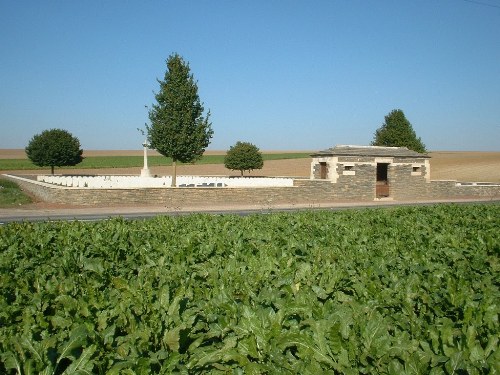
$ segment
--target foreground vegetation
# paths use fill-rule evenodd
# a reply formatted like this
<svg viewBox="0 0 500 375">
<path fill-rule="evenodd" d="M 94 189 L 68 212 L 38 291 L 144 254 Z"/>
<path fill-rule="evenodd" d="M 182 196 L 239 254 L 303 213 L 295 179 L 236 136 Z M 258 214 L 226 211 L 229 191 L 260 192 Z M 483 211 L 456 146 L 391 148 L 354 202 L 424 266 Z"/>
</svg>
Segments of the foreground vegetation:
<svg viewBox="0 0 500 375">
<path fill-rule="evenodd" d="M 0 178 L 0 207 L 8 207 L 17 206 L 28 203 L 31 203 L 31 198 L 23 192 L 15 182 L 2 178 Z"/>
<path fill-rule="evenodd" d="M 143 156 L 95 156 L 91 157 L 85 157 L 82 162 L 75 167 L 62 167 L 61 169 L 75 168 L 84 169 L 111 168 L 118 168 L 139 167 L 143 166 L 144 161 Z M 9 170 L 31 170 L 44 169 L 35 165 L 29 159 L 0 159 L 0 170 L 8 171 Z M 310 153 L 272 153 L 262 155 L 264 160 L 278 160 L 287 159 L 306 158 L 310 157 Z M 155 155 L 153 156 L 148 156 L 148 166 L 170 166 L 173 159 L 162 156 Z M 224 164 L 224 159 L 225 155 L 205 155 L 195 164 Z"/>
<path fill-rule="evenodd" d="M 491 374 L 500 372 L 499 325 L 500 205 L 441 205 L 430 207 L 408 207 L 357 211 L 284 213 L 243 217 L 197 215 L 181 217 L 160 217 L 145 221 L 112 220 L 93 223 L 18 223 L 0 227 L 0 373 L 11 374 L 39 373 L 124 374 L 174 373 L 319 374 Z"/>
</svg>

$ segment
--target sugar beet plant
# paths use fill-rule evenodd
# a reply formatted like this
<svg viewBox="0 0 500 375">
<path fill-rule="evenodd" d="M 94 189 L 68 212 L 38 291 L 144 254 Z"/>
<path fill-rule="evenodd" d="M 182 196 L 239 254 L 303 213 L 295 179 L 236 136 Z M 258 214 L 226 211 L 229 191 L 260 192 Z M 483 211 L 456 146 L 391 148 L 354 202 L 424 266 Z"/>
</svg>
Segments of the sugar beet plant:
<svg viewBox="0 0 500 375">
<path fill-rule="evenodd" d="M 11 224 L 0 228 L 0 374 L 137 374 L 200 373 L 227 374 L 494 374 L 500 371 L 499 329 L 500 205 L 445 206 L 360 211 L 283 213 L 242 217 L 227 215 L 215 216 L 161 217 L 145 221 L 112 220 L 95 223 L 33 223 Z"/>
</svg>

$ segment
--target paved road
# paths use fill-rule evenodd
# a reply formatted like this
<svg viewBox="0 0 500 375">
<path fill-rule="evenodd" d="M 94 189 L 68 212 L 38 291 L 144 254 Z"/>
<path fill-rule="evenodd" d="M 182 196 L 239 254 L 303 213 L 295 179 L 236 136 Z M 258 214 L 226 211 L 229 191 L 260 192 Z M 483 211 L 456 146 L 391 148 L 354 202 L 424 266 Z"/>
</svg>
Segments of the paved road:
<svg viewBox="0 0 500 375">
<path fill-rule="evenodd" d="M 174 216 L 187 215 L 197 213 L 222 214 L 233 214 L 246 215 L 261 211 L 253 210 L 232 210 L 180 211 L 153 211 L 149 212 L 132 210 L 121 210 L 117 213 L 115 209 L 108 212 L 95 212 L 87 213 L 76 211 L 72 213 L 59 213 L 55 212 L 38 214 L 37 213 L 29 214 L 0 215 L 0 225 L 15 222 L 20 222 L 24 221 L 28 222 L 47 221 L 96 221 L 119 217 L 127 219 L 145 219 L 163 215 Z"/>
<path fill-rule="evenodd" d="M 489 203 L 500 204 L 500 200 L 482 199 L 463 200 L 415 201 L 408 202 L 394 201 L 360 202 L 339 202 L 326 204 L 308 205 L 297 205 L 289 206 L 285 205 L 269 207 L 241 206 L 197 207 L 187 207 L 175 210 L 148 206 L 136 207 L 95 207 L 51 209 L 25 209 L 21 208 L 5 209 L 0 209 L 0 225 L 15 222 L 27 221 L 31 222 L 42 221 L 71 221 L 75 220 L 82 221 L 94 221 L 103 220 L 114 217 L 121 217 L 127 219 L 145 219 L 161 215 L 177 216 L 198 213 L 205 213 L 217 215 L 222 214 L 248 215 L 252 214 L 304 210 L 338 210 L 385 207 L 408 205 L 429 205 L 443 203 L 467 204 L 472 203 Z"/>
<path fill-rule="evenodd" d="M 79 209 L 69 213 L 66 209 L 64 212 L 29 212 L 6 214 L 0 212 L 0 225 L 16 222 L 67 221 L 96 221 L 119 217 L 126 219 L 147 219 L 162 215 L 175 216 L 188 215 L 198 213 L 210 214 L 215 215 L 230 214 L 242 216 L 254 214 L 268 214 L 272 212 L 287 212 L 302 210 L 333 210 L 350 209 L 363 206 L 359 205 L 355 206 L 329 207 L 285 207 L 261 209 L 257 208 L 242 208 L 236 207 L 228 208 L 206 209 L 188 209 L 173 211 L 148 211 L 133 209 L 121 209 L 111 208 L 107 211 L 103 210 L 89 212 L 89 210 L 83 210 Z M 364 206 L 367 207 L 375 207 L 373 206 Z"/>
</svg>

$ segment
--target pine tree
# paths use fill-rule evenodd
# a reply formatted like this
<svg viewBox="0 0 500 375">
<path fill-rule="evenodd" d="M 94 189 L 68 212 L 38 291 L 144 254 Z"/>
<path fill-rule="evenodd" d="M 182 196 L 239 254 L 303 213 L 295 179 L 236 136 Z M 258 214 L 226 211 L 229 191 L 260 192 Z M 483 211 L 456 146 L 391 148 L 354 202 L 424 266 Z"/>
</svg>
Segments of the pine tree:
<svg viewBox="0 0 500 375">
<path fill-rule="evenodd" d="M 213 133 L 209 120 L 210 111 L 204 116 L 204 108 L 198 95 L 198 88 L 188 65 L 178 54 L 172 54 L 167 61 L 167 69 L 163 81 L 158 80 L 161 89 L 155 95 L 156 102 L 149 111 L 150 125 L 146 125 L 150 147 L 157 150 L 160 154 L 172 158 L 173 165 L 172 186 L 176 186 L 176 162 L 188 163 L 196 161 L 202 156 L 212 137 Z"/>
<path fill-rule="evenodd" d="M 410 122 L 406 118 L 402 110 L 397 109 L 390 112 L 385 118 L 385 122 L 380 128 L 376 130 L 372 144 L 372 145 L 377 146 L 400 147 L 406 147 L 411 150 L 421 153 L 425 153 L 426 149 L 425 146 L 419 137 L 418 138 Z"/>
</svg>

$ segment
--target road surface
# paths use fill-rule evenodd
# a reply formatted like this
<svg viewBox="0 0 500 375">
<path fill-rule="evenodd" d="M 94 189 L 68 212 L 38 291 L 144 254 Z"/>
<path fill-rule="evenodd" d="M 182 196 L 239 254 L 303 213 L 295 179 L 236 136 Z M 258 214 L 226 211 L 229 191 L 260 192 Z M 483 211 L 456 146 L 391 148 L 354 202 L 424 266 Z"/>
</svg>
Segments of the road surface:
<svg viewBox="0 0 500 375">
<path fill-rule="evenodd" d="M 471 203 L 487 203 L 500 204 L 500 200 L 456 199 L 454 200 L 414 201 L 386 201 L 364 202 L 339 202 L 326 204 L 306 205 L 284 205 L 269 207 L 241 206 L 199 207 L 187 207 L 175 210 L 148 206 L 132 207 L 92 207 L 37 209 L 14 208 L 0 209 L 0 225 L 16 222 L 63 221 L 94 221 L 103 220 L 115 217 L 121 217 L 125 219 L 146 219 L 161 215 L 175 216 L 202 213 L 218 215 L 223 214 L 247 215 L 252 214 L 305 210 L 337 210 L 371 208 L 410 205 L 428 205 L 444 203 L 454 203 L 458 204 Z"/>
</svg>

